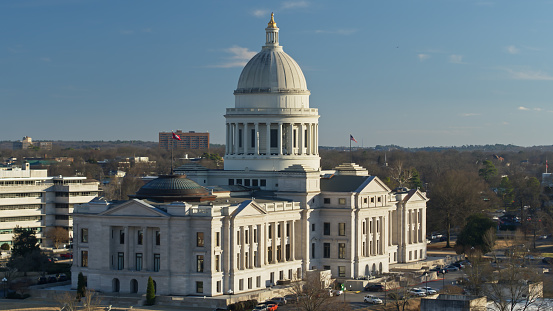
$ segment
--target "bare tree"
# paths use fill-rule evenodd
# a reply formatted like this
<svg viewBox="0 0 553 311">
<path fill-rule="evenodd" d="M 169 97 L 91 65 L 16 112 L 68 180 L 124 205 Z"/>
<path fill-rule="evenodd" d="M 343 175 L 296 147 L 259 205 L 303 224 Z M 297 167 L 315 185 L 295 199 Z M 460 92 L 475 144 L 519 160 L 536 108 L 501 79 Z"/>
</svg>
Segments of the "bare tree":
<svg viewBox="0 0 553 311">
<path fill-rule="evenodd" d="M 55 248 L 58 249 L 61 244 L 66 244 L 69 240 L 69 235 L 68 230 L 65 229 L 61 227 L 52 227 L 54 228 L 49 228 L 47 232 L 46 233 L 46 238 L 51 240 Z"/>
<path fill-rule="evenodd" d="M 54 299 L 58 304 L 60 306 L 60 310 L 65 311 L 76 311 L 78 307 L 78 302 L 75 298 L 75 297 L 74 293 L 70 293 L 69 291 L 65 291 L 60 294 L 56 295 Z"/>
<path fill-rule="evenodd" d="M 89 311 L 98 310 L 101 302 L 100 296 L 93 290 L 91 289 L 86 289 L 85 293 L 86 293 L 84 297 L 82 298 L 83 306 L 83 310 Z"/>
<path fill-rule="evenodd" d="M 332 297 L 329 289 L 324 287 L 318 274 L 312 273 L 314 274 L 307 274 L 305 278 L 302 281 L 294 282 L 290 288 L 291 294 L 297 297 L 295 304 L 295 310 L 308 311 L 324 311 L 347 310 L 351 310 L 349 305 Z"/>
<path fill-rule="evenodd" d="M 388 300 L 397 311 L 402 311 L 407 310 L 410 304 L 410 300 L 415 297 L 409 293 L 410 289 L 416 282 L 413 276 L 407 274 L 402 276 L 397 283 L 398 286 L 390 290 L 386 294 Z"/>
</svg>

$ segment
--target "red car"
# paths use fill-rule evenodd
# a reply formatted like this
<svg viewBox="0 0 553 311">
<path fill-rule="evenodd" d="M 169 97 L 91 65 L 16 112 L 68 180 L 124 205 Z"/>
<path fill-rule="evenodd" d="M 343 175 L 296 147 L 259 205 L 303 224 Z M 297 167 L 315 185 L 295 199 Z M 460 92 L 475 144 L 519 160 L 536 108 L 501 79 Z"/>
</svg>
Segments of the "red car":
<svg viewBox="0 0 553 311">
<path fill-rule="evenodd" d="M 278 307 L 278 305 L 276 304 L 270 304 L 267 306 L 267 310 L 270 311 L 276 311 Z"/>
</svg>

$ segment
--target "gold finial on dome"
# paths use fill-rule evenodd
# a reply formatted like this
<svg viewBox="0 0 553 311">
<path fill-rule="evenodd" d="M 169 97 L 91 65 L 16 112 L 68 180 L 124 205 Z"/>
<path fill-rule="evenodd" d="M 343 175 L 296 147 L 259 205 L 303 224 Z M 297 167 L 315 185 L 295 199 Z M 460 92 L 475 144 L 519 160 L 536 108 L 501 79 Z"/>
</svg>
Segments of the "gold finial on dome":
<svg viewBox="0 0 553 311">
<path fill-rule="evenodd" d="M 275 21 L 274 20 L 274 13 L 271 13 L 271 19 L 268 24 L 268 28 L 277 28 L 277 25 Z"/>
</svg>

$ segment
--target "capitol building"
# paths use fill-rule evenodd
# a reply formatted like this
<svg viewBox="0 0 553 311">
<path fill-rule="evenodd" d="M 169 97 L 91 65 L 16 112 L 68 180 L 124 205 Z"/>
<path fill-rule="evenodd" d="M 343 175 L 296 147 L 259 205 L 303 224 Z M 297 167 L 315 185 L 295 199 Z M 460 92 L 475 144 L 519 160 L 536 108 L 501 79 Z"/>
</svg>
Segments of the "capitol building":
<svg viewBox="0 0 553 311">
<path fill-rule="evenodd" d="M 74 209 L 74 263 L 72 269 L 72 287 L 77 287 L 77 275 L 81 272 L 86 276 L 88 287 L 102 292 L 145 293 L 148 277 L 153 277 L 157 295 L 177 295 L 220 296 L 229 292 L 244 293 L 300 279 L 310 270 L 329 270 L 334 278 L 340 280 L 385 273 L 395 264 L 418 261 L 426 258 L 426 198 L 423 192 L 408 189 L 390 190 L 380 179 L 355 163 L 345 163 L 330 171 L 321 171 L 318 149 L 318 109 L 310 107 L 307 83 L 300 66 L 285 52 L 279 42 L 279 29 L 272 15 L 265 32 L 265 45 L 245 66 L 238 80 L 234 107 L 226 109 L 226 146 L 223 169 L 213 170 L 191 163 L 177 168 L 174 175 L 161 176 L 145 185 L 127 202 L 108 202 L 98 198 Z"/>
</svg>

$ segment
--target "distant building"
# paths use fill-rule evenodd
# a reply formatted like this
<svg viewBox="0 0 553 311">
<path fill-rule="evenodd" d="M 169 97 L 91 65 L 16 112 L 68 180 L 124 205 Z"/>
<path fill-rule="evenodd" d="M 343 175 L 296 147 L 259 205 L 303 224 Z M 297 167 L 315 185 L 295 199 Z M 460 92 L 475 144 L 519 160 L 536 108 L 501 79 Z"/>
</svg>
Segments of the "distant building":
<svg viewBox="0 0 553 311">
<path fill-rule="evenodd" d="M 13 230 L 16 226 L 35 229 L 37 233 L 37 237 L 42 240 L 41 246 L 52 246 L 51 242 L 45 239 L 45 231 L 51 227 L 62 227 L 69 231 L 71 238 L 73 224 L 72 215 L 74 205 L 88 202 L 98 195 L 99 189 L 99 183 L 95 180 L 89 180 L 84 177 L 47 177 L 47 169 L 33 170 L 27 163 L 23 169 L 17 167 L 5 168 L 0 168 L 0 245 L 6 243 L 11 245 L 13 238 Z"/>
<path fill-rule="evenodd" d="M 182 140 L 177 140 L 172 138 L 172 132 L 159 132 L 159 148 L 161 149 L 170 150 L 172 143 L 175 150 L 200 149 L 209 149 L 209 133 L 196 133 L 195 131 L 183 132 L 180 130 L 176 130 L 175 134 L 179 136 Z"/>
<path fill-rule="evenodd" d="M 21 141 L 17 141 L 13 143 L 13 150 L 19 150 L 28 149 L 36 146 L 37 147 L 44 150 L 51 150 L 52 148 L 52 142 L 37 142 L 33 143 L 31 137 L 25 136 Z"/>
</svg>

